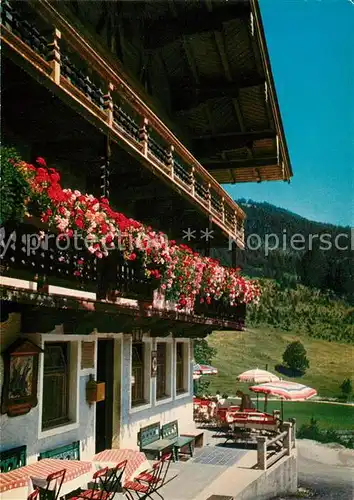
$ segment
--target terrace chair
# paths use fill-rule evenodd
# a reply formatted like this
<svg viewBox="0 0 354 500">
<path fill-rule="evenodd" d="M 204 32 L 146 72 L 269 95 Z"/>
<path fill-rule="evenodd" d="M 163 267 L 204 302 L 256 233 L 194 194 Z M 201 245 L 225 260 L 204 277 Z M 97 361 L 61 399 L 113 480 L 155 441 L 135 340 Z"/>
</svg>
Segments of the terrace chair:
<svg viewBox="0 0 354 500">
<path fill-rule="evenodd" d="M 107 471 L 109 475 L 106 486 L 106 492 L 115 494 L 114 493 L 121 490 L 122 486 L 122 480 L 128 461 L 129 460 L 124 460 L 118 464 L 113 468 Z"/>
<path fill-rule="evenodd" d="M 124 484 L 124 488 L 126 497 L 131 500 L 134 500 L 133 492 L 136 496 L 140 500 L 148 498 L 153 499 L 152 495 L 156 493 L 162 500 L 165 500 L 157 490 L 163 487 L 166 481 L 167 475 L 172 459 L 172 453 L 167 453 L 160 460 L 153 465 L 152 469 L 140 473 L 133 481 L 129 481 Z"/>
<path fill-rule="evenodd" d="M 37 488 L 27 497 L 27 500 L 37 500 L 39 497 L 40 490 L 41 489 Z"/>
<path fill-rule="evenodd" d="M 118 492 L 118 486 L 121 486 L 121 480 L 127 464 L 127 460 L 124 460 L 115 467 L 111 469 L 107 467 L 101 469 L 94 473 L 93 478 L 93 487 L 81 492 L 75 497 L 70 500 L 77 500 L 81 499 L 90 500 L 112 500 L 116 492 Z"/>
<path fill-rule="evenodd" d="M 38 488 L 40 493 L 40 500 L 58 500 L 60 496 L 60 493 L 62 485 L 63 484 L 66 472 L 66 469 L 62 469 L 51 474 L 49 474 L 45 480 L 46 486 L 43 486 L 40 484 L 38 479 L 33 481 L 33 486 Z"/>
</svg>

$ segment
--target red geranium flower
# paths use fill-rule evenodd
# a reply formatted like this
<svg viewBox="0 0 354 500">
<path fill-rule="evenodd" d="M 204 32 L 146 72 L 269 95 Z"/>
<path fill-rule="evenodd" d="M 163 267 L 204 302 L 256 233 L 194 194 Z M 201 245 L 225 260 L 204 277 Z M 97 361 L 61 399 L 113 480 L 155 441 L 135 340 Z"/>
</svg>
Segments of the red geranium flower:
<svg viewBox="0 0 354 500">
<path fill-rule="evenodd" d="M 37 157 L 36 160 L 36 164 L 40 166 L 41 167 L 47 167 L 47 165 L 45 159 L 41 157 Z"/>
</svg>

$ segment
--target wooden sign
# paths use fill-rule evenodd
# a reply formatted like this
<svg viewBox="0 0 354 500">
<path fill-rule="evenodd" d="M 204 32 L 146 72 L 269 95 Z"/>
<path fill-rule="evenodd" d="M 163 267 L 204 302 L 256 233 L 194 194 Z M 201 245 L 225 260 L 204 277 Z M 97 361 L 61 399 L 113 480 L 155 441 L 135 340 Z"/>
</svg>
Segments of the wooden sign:
<svg viewBox="0 0 354 500">
<path fill-rule="evenodd" d="M 157 373 L 157 352 L 156 350 L 151 352 L 151 377 L 156 377 Z"/>
<path fill-rule="evenodd" d="M 41 348 L 34 344 L 29 339 L 18 339 L 2 354 L 4 359 L 4 381 L 2 393 L 1 411 L 2 415 L 6 413 L 11 417 L 28 413 L 31 409 L 37 405 L 38 362 L 39 354 L 44 352 Z"/>
</svg>

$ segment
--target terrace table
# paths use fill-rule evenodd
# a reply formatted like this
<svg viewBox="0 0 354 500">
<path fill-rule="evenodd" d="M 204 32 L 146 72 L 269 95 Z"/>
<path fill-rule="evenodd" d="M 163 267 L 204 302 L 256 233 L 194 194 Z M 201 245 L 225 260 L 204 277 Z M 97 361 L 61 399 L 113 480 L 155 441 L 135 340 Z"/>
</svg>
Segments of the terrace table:
<svg viewBox="0 0 354 500">
<path fill-rule="evenodd" d="M 107 466 L 112 468 L 122 461 L 127 460 L 127 465 L 122 480 L 122 485 L 127 481 L 131 480 L 140 473 L 151 468 L 150 462 L 147 459 L 145 453 L 139 451 L 128 449 L 107 449 L 95 455 L 93 459 L 96 469 L 99 469 Z"/>
<path fill-rule="evenodd" d="M 63 469 L 67 469 L 61 491 L 61 495 L 65 495 L 83 486 L 85 487 L 90 480 L 94 471 L 93 467 L 91 462 L 85 462 L 74 460 L 45 459 L 6 473 L 0 474 L 0 500 L 25 500 L 29 494 L 34 490 L 33 483 L 43 483 L 49 474 L 56 472 Z"/>
</svg>

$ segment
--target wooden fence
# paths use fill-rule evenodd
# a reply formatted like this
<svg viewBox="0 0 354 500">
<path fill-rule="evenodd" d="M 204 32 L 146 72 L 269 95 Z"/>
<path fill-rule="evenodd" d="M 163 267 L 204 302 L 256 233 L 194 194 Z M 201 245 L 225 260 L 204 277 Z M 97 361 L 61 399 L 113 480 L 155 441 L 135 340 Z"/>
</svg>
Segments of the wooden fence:
<svg viewBox="0 0 354 500">
<path fill-rule="evenodd" d="M 281 428 L 281 432 L 269 440 L 267 437 L 261 436 L 257 438 L 257 465 L 259 469 L 266 470 L 283 457 L 286 456 L 290 456 L 296 445 L 296 420 L 291 418 L 289 422 L 283 422 Z"/>
</svg>

